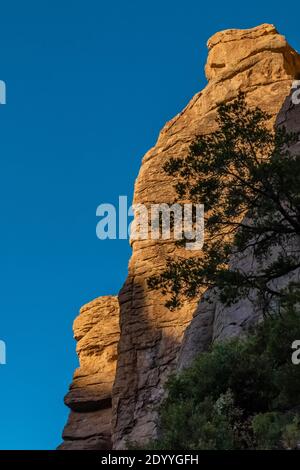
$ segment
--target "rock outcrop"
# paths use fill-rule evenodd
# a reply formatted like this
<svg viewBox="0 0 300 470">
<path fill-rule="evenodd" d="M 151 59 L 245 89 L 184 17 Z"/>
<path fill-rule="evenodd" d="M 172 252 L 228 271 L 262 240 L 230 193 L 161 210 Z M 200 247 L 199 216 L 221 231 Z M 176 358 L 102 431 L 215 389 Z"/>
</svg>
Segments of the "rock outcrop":
<svg viewBox="0 0 300 470">
<path fill-rule="evenodd" d="M 192 360 L 195 352 L 206 349 L 219 331 L 230 331 L 227 313 L 216 315 L 216 302 L 209 304 L 205 301 L 206 293 L 199 305 L 195 302 L 185 302 L 179 310 L 171 311 L 164 306 L 166 300 L 160 292 L 148 290 L 147 279 L 153 274 L 158 274 L 165 266 L 169 256 L 193 256 L 200 254 L 179 248 L 172 240 L 132 240 L 132 255 L 129 265 L 128 277 L 119 295 L 120 315 L 120 339 L 118 345 L 116 374 L 112 394 L 112 438 L 114 449 L 125 448 L 128 442 L 136 442 L 140 445 L 157 435 L 157 407 L 164 395 L 163 386 L 170 372 L 176 369 L 179 351 L 179 363 L 181 368 Z M 258 106 L 270 114 L 270 124 L 274 122 L 286 98 L 290 92 L 293 79 L 297 78 L 300 71 L 300 57 L 287 43 L 284 37 L 278 34 L 274 26 L 265 24 L 249 30 L 228 30 L 215 34 L 208 42 L 209 54 L 205 70 L 208 82 L 204 90 L 195 95 L 184 110 L 164 126 L 159 136 L 157 143 L 145 156 L 135 186 L 134 203 L 152 204 L 173 202 L 175 193 L 173 188 L 175 181 L 163 171 L 163 165 L 171 157 L 185 155 L 191 142 L 197 134 L 210 132 L 216 128 L 216 109 L 218 104 L 234 99 L 241 90 L 245 93 L 247 102 L 250 106 Z M 76 422 L 80 395 L 72 394 L 72 388 L 66 401 L 73 410 L 64 436 L 69 439 L 64 446 L 71 442 L 70 437 L 78 429 L 85 429 L 85 425 Z M 100 421 L 93 410 L 91 421 L 84 410 L 84 414 L 98 437 L 97 425 Z M 193 318 L 192 323 L 181 347 L 184 333 Z M 77 440 L 77 448 L 87 448 L 84 441 L 79 445 Z M 81 390 L 88 389 L 82 381 Z M 102 384 L 97 389 L 101 397 Z M 88 337 L 85 343 L 88 349 Z M 97 334 L 102 334 L 100 327 Z"/>
<path fill-rule="evenodd" d="M 208 81 L 206 88 L 195 96 L 184 110 L 164 127 L 158 139 L 156 146 L 145 155 L 135 187 L 134 202 L 147 204 L 174 201 L 173 187 L 174 181 L 164 173 L 162 166 L 172 156 L 179 156 L 185 154 L 191 141 L 197 134 L 210 132 L 215 129 L 216 107 L 219 103 L 229 101 L 236 97 L 240 90 L 244 91 L 249 105 L 258 105 L 272 116 L 273 123 L 286 97 L 290 92 L 292 81 L 300 70 L 300 58 L 272 25 L 264 25 L 245 31 L 231 30 L 218 33 L 208 41 L 209 54 L 205 70 Z M 183 334 L 192 317 L 195 306 L 192 302 L 184 305 L 181 309 L 171 312 L 164 307 L 165 299 L 157 292 L 148 291 L 146 280 L 149 276 L 158 272 L 165 265 L 167 257 L 180 253 L 172 242 L 150 241 L 134 241 L 132 245 L 133 253 L 129 265 L 129 275 L 119 297 L 120 303 L 121 334 L 118 349 L 118 361 L 116 377 L 113 392 L 113 440 L 115 448 L 123 448 L 127 441 L 137 441 L 141 444 L 154 436 L 156 432 L 156 408 L 163 395 L 163 386 L 166 379 L 175 366 L 177 354 L 181 344 Z M 199 316 L 201 336 L 203 342 L 211 341 L 210 332 L 212 325 L 212 319 L 206 306 Z"/>
<path fill-rule="evenodd" d="M 120 333 L 119 328 L 119 306 L 117 297 L 99 297 L 81 308 L 80 313 L 74 322 L 74 336 L 77 342 L 77 353 L 79 358 L 80 366 L 75 372 L 70 389 L 65 398 L 65 403 L 71 410 L 68 421 L 63 432 L 64 443 L 59 448 L 63 450 L 90 449 L 108 449 L 112 447 L 111 439 L 112 387 L 115 375 L 117 356 L 117 345 Z"/>
</svg>

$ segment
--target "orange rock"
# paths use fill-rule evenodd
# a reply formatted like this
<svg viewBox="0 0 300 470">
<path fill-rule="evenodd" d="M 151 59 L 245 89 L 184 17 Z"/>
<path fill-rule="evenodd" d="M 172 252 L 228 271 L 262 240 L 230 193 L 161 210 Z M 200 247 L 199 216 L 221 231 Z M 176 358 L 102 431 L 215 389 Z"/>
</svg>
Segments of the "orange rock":
<svg viewBox="0 0 300 470">
<path fill-rule="evenodd" d="M 74 336 L 77 341 L 77 353 L 79 358 L 80 366 L 75 372 L 70 389 L 65 398 L 65 403 L 71 410 L 70 416 L 63 433 L 64 442 L 59 449 L 104 449 L 111 448 L 111 405 L 112 387 L 115 376 L 117 353 L 117 345 L 119 338 L 119 306 L 117 297 L 106 296 L 98 298 L 82 307 L 79 315 L 73 323 Z"/>
</svg>

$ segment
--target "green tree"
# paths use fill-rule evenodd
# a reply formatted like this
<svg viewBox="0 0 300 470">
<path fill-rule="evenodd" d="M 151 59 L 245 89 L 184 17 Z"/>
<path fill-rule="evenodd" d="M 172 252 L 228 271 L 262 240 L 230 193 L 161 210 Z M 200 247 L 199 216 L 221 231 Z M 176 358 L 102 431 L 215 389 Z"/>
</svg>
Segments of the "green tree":
<svg viewBox="0 0 300 470">
<path fill-rule="evenodd" d="M 168 297 L 166 304 L 171 309 L 179 305 L 182 297 L 194 297 L 204 288 L 217 286 L 222 303 L 231 304 L 254 289 L 266 314 L 276 298 L 280 300 L 285 295 L 276 285 L 276 280 L 300 267 L 299 239 L 300 235 L 300 156 L 291 153 L 291 146 L 298 141 L 298 133 L 288 133 L 285 128 L 270 129 L 268 115 L 258 108 L 252 109 L 247 107 L 244 95 L 240 94 L 234 102 L 219 105 L 217 118 L 218 130 L 208 135 L 199 135 L 191 145 L 187 156 L 172 158 L 167 162 L 164 168 L 168 174 L 176 177 L 176 189 L 179 201 L 188 200 L 195 204 L 200 203 L 205 204 L 205 244 L 198 257 L 169 259 L 165 270 L 159 275 L 151 277 L 148 281 L 150 288 L 160 288 Z M 257 262 L 254 270 L 246 272 L 234 267 L 236 263 L 229 264 L 230 259 L 239 259 L 251 251 Z"/>
</svg>

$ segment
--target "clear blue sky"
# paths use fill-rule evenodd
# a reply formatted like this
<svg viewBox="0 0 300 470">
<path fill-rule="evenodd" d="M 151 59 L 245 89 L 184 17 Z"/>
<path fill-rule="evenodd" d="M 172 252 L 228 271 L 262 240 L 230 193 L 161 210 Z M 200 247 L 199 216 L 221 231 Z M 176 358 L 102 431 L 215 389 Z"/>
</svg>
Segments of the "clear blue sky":
<svg viewBox="0 0 300 470">
<path fill-rule="evenodd" d="M 7 343 L 7 365 L 0 367 L 0 449 L 52 449 L 60 442 L 60 436 L 68 411 L 63 404 L 63 398 L 77 363 L 72 335 L 72 323 L 80 306 L 99 295 L 117 293 L 125 278 L 130 251 L 127 241 L 99 241 L 95 234 L 97 204 L 104 202 L 117 203 L 118 195 L 127 194 L 130 199 L 142 156 L 155 141 L 162 125 L 182 109 L 189 100 L 205 83 L 203 68 L 206 58 L 206 40 L 215 32 L 222 29 L 252 27 L 264 22 L 274 23 L 287 37 L 293 46 L 300 49 L 299 22 L 296 4 L 270 1 L 228 1 L 201 2 L 197 0 L 122 0 L 104 2 L 100 0 L 12 0 L 0 3 L 0 78 L 7 82 L 7 106 L 0 106 L 0 213 L 1 217 L 0 272 L 0 338 Z"/>
</svg>

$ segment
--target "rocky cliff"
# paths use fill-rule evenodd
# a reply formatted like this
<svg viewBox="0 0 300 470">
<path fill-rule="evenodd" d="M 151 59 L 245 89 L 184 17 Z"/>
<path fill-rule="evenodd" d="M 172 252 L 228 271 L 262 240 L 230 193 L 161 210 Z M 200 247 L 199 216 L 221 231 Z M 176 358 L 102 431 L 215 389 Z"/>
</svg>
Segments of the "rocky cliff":
<svg viewBox="0 0 300 470">
<path fill-rule="evenodd" d="M 225 335 L 239 334 L 257 315 L 249 305 L 239 305 L 234 312 L 225 311 L 216 302 L 206 303 L 207 292 L 197 307 L 197 302 L 185 302 L 181 308 L 171 312 L 164 306 L 165 298 L 158 292 L 149 291 L 146 278 L 162 270 L 168 257 L 177 254 L 188 256 L 194 255 L 176 247 L 172 240 L 137 240 L 132 242 L 132 256 L 129 263 L 129 273 L 118 299 L 112 298 L 98 299 L 84 307 L 75 323 L 75 336 L 78 340 L 78 352 L 81 366 L 75 374 L 66 402 L 72 411 L 64 433 L 65 442 L 61 448 L 103 448 L 110 445 L 110 432 L 114 448 L 124 448 L 127 442 L 137 441 L 140 445 L 157 434 L 156 408 L 163 396 L 163 387 L 166 379 L 173 369 L 187 365 L 197 352 L 206 348 L 212 341 Z M 145 156 L 135 185 L 134 202 L 149 205 L 153 203 L 171 203 L 174 199 L 174 181 L 163 172 L 163 165 L 172 156 L 184 155 L 196 134 L 212 132 L 216 126 L 216 108 L 219 103 L 233 100 L 241 90 L 245 93 L 249 106 L 257 105 L 270 114 L 273 125 L 290 92 L 293 79 L 297 78 L 300 71 L 300 57 L 272 25 L 263 25 L 248 30 L 229 30 L 217 33 L 208 42 L 209 55 L 205 69 L 208 83 L 204 90 L 198 93 L 181 113 L 165 125 L 159 136 L 157 143 Z M 116 324 L 118 316 L 118 303 L 120 311 L 120 338 L 118 344 L 116 364 L 116 345 L 119 333 Z M 104 377 L 109 367 L 109 387 L 105 382 Z M 112 392 L 111 385 L 116 365 L 116 371 Z M 111 429 L 108 423 L 112 412 Z M 112 411 L 109 403 L 112 396 Z M 111 329 L 113 339 L 108 334 Z"/>
<path fill-rule="evenodd" d="M 119 303 L 116 297 L 107 296 L 96 299 L 81 308 L 80 313 L 73 325 L 74 335 L 77 342 L 76 350 L 79 358 L 80 366 L 75 372 L 70 389 L 65 398 L 65 403 L 71 410 L 68 421 L 63 432 L 64 443 L 59 448 L 63 450 L 90 449 L 108 449 L 112 447 L 111 438 L 112 386 L 114 382 L 117 357 L 117 345 L 119 338 Z"/>
</svg>

